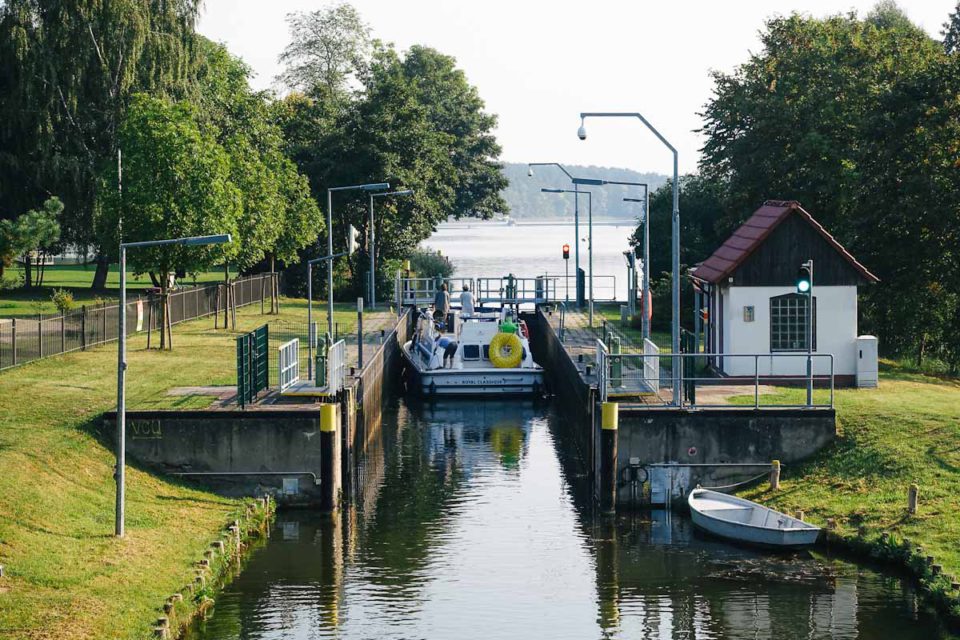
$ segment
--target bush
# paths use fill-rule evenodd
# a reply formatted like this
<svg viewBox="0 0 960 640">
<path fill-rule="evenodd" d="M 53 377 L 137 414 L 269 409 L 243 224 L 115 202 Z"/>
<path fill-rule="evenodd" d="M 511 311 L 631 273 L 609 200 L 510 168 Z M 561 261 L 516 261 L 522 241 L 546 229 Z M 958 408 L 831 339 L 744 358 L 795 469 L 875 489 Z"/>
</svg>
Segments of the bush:
<svg viewBox="0 0 960 640">
<path fill-rule="evenodd" d="M 431 278 L 439 277 L 442 278 L 448 278 L 453 274 L 454 266 L 452 262 L 446 257 L 440 254 L 440 252 L 422 248 L 417 248 L 410 255 L 411 269 L 416 273 L 418 277 Z"/>
<path fill-rule="evenodd" d="M 51 299 L 59 312 L 59 313 L 64 314 L 71 310 L 75 305 L 73 294 L 69 291 L 62 288 L 58 288 L 53 291 L 51 295 Z"/>
</svg>

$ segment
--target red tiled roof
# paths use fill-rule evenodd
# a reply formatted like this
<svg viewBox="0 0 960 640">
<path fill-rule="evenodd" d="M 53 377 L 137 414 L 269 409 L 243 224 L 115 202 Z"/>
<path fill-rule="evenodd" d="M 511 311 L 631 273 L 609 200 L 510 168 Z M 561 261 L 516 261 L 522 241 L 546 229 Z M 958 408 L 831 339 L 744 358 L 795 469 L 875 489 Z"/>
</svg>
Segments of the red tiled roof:
<svg viewBox="0 0 960 640">
<path fill-rule="evenodd" d="M 865 268 L 796 201 L 782 201 L 768 200 L 708 258 L 695 268 L 692 274 L 695 279 L 717 284 L 729 276 L 761 245 L 777 226 L 793 213 L 797 213 L 805 220 L 863 277 L 869 282 L 877 282 L 879 279 Z"/>
</svg>

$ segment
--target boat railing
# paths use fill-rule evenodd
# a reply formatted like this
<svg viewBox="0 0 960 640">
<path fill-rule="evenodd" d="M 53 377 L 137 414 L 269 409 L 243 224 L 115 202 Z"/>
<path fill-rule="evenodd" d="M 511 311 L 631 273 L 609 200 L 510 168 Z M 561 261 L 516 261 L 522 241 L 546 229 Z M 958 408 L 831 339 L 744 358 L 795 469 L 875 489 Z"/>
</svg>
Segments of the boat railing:
<svg viewBox="0 0 960 640">
<path fill-rule="evenodd" d="M 661 353 L 654 344 L 645 342 L 643 353 L 621 353 L 615 346 L 612 350 L 598 338 L 596 349 L 598 395 L 603 400 L 621 398 L 632 407 L 739 408 L 751 407 L 806 408 L 834 407 L 835 391 L 834 355 L 829 353 L 784 352 L 768 353 Z M 672 366 L 679 366 L 681 390 L 678 406 L 674 400 Z M 716 363 L 723 363 L 723 374 L 717 372 Z"/>
</svg>

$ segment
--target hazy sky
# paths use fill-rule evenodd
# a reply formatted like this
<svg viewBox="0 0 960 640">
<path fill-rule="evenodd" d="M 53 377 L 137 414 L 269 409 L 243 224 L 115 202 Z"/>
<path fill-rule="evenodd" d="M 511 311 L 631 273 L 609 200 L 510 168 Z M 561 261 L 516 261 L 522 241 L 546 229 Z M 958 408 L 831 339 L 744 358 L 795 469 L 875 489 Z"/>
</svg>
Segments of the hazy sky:
<svg viewBox="0 0 960 640">
<path fill-rule="evenodd" d="M 353 0 L 377 37 L 403 48 L 422 43 L 454 56 L 486 102 L 488 110 L 499 115 L 498 135 L 506 161 L 539 161 L 605 165 L 669 173 L 670 153 L 636 120 L 588 121 L 589 140 L 581 143 L 576 136 L 580 111 L 640 111 L 680 150 L 680 171 L 695 171 L 701 139 L 693 130 L 701 126 L 697 113 L 711 94 L 710 70 L 730 71 L 759 48 L 758 33 L 766 17 L 798 11 L 818 16 L 856 9 L 863 16 L 876 0 L 651 0 L 574 2 L 561 0 Z M 254 68 L 257 88 L 271 87 L 279 69 L 276 59 L 288 40 L 285 14 L 327 6 L 323 0 L 207 0 L 199 31 L 222 42 Z M 957 0 L 900 0 L 910 18 L 936 37 Z"/>
</svg>

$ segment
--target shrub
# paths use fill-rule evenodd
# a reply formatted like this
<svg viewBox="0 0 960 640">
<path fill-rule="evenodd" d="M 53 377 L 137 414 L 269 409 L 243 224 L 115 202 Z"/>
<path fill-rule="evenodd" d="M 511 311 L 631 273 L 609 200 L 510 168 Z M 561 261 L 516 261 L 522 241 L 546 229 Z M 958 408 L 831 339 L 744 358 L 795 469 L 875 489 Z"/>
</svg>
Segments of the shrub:
<svg viewBox="0 0 960 640">
<path fill-rule="evenodd" d="M 433 251 L 429 249 L 417 248 L 410 255 L 411 269 L 416 273 L 418 277 L 431 278 L 439 277 L 442 278 L 448 278 L 453 274 L 454 266 L 452 262 L 438 251 Z"/>
<path fill-rule="evenodd" d="M 60 314 L 64 314 L 71 310 L 75 305 L 73 294 L 69 291 L 63 288 L 58 288 L 53 291 L 50 297 Z"/>
</svg>

